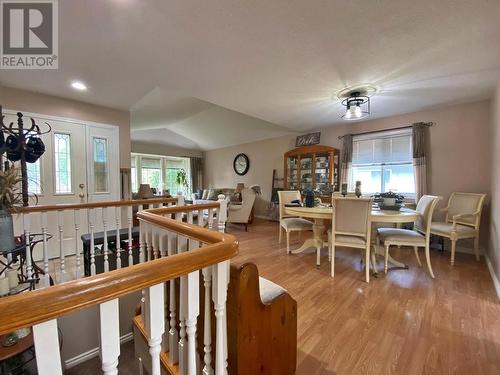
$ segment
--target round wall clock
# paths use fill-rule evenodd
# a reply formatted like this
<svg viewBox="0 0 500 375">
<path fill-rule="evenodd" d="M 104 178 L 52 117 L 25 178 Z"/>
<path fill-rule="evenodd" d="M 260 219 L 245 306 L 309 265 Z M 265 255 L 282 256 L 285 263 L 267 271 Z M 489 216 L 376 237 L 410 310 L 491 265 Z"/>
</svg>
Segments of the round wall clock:
<svg viewBox="0 0 500 375">
<path fill-rule="evenodd" d="M 249 159 L 247 155 L 243 153 L 239 153 L 241 154 L 236 155 L 235 160 L 234 158 L 233 166 L 235 173 L 241 176 L 245 175 L 248 172 L 250 165 Z"/>
</svg>

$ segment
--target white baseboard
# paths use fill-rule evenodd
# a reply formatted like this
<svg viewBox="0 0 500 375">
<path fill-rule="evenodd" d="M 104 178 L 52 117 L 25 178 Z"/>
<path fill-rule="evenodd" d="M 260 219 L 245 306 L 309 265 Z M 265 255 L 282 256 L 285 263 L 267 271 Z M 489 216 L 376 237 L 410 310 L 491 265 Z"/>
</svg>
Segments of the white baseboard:
<svg viewBox="0 0 500 375">
<path fill-rule="evenodd" d="M 80 354 L 74 357 L 68 359 L 64 361 L 64 368 L 69 369 L 92 358 L 99 356 L 99 346 L 86 352 Z M 120 344 L 122 344 L 133 340 L 133 332 L 130 332 L 120 337 Z"/>
<path fill-rule="evenodd" d="M 495 288 L 497 295 L 497 296 L 500 301 L 500 282 L 496 275 L 492 264 L 490 258 L 489 260 L 489 256 L 485 255 L 485 259 Z"/>
</svg>

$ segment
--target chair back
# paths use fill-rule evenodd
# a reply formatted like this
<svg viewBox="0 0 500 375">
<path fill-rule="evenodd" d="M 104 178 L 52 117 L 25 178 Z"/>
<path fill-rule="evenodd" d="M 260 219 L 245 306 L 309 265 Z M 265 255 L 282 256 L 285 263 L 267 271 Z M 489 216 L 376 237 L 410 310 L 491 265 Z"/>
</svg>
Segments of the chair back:
<svg viewBox="0 0 500 375">
<path fill-rule="evenodd" d="M 256 193 L 253 189 L 249 188 L 244 188 L 241 190 L 242 204 L 242 209 L 245 213 L 245 216 L 248 212 L 248 217 L 250 216 L 252 208 L 253 208 L 255 201 L 256 197 Z"/>
<path fill-rule="evenodd" d="M 373 202 L 374 201 L 370 198 L 333 197 L 332 234 L 349 235 L 362 237 L 369 240 L 371 228 L 371 213 Z"/>
<path fill-rule="evenodd" d="M 448 207 L 448 211 L 446 217 L 446 222 L 453 222 L 453 215 L 464 214 L 473 214 L 479 211 L 479 214 L 474 216 L 464 217 L 456 220 L 456 223 L 473 227 L 478 230 L 479 228 L 481 213 L 486 194 L 472 193 L 465 193 L 453 192 L 449 198 Z"/>
<path fill-rule="evenodd" d="M 333 192 L 332 197 L 335 198 L 344 198 L 344 197 L 341 192 Z M 347 192 L 346 197 L 350 197 L 351 198 L 356 197 L 356 196 L 355 192 Z"/>
<path fill-rule="evenodd" d="M 423 234 L 427 237 L 430 235 L 430 229 L 434 210 L 441 197 L 437 196 L 427 195 L 423 195 L 417 203 L 416 210 L 419 214 L 419 216 L 414 223 L 414 230 L 415 230 Z"/>
<path fill-rule="evenodd" d="M 290 204 L 292 201 L 297 200 L 301 201 L 301 195 L 300 191 L 296 190 L 292 190 L 294 191 L 278 191 L 279 207 L 279 212 L 280 220 L 286 217 L 290 217 L 294 215 L 289 215 L 285 214 L 285 204 Z"/>
</svg>

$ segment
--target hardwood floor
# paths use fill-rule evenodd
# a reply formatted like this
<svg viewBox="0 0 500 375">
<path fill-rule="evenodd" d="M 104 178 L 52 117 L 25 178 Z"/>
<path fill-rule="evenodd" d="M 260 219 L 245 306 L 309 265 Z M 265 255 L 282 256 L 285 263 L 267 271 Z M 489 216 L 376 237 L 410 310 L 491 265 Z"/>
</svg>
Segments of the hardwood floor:
<svg viewBox="0 0 500 375">
<path fill-rule="evenodd" d="M 240 254 L 234 259 L 235 263 L 256 262 L 261 275 L 283 286 L 298 302 L 298 357 L 297 374 L 309 375 L 318 374 L 500 374 L 500 306 L 484 259 L 477 263 L 472 255 L 458 254 L 454 268 L 449 265 L 449 253 L 432 252 L 431 256 L 436 279 L 431 279 L 425 267 L 419 268 L 412 249 L 390 249 L 394 258 L 405 262 L 411 267 L 407 270 L 396 269 L 371 280 L 370 284 L 365 283 L 359 253 L 355 249 L 339 248 L 336 255 L 336 277 L 330 279 L 327 249 L 323 250 L 320 269 L 316 269 L 314 250 L 296 255 L 286 255 L 285 243 L 278 245 L 278 224 L 258 219 L 246 233 L 237 227 L 229 226 L 228 232 L 236 235 L 240 241 Z M 307 234 L 300 240 L 294 235 L 292 249 L 302 243 Z M 378 264 L 379 270 L 384 270 L 381 258 Z"/>
<path fill-rule="evenodd" d="M 425 267 L 419 268 L 411 249 L 394 249 L 390 251 L 394 258 L 409 263 L 409 270 L 390 270 L 387 276 L 382 274 L 365 284 L 359 252 L 354 249 L 336 249 L 336 277 L 331 280 L 326 247 L 322 253 L 320 270 L 315 268 L 315 255 L 312 250 L 298 255 L 285 255 L 285 243 L 278 245 L 278 224 L 258 219 L 246 231 L 239 226 L 229 226 L 228 231 L 240 239 L 240 254 L 234 259 L 234 263 L 255 262 L 261 275 L 285 287 L 298 303 L 298 356 L 297 375 L 336 374 L 500 374 L 500 305 L 484 260 L 477 263 L 472 255 L 458 253 L 454 269 L 449 264 L 449 253 L 432 252 L 432 262 L 436 279 L 432 281 Z M 135 366 L 130 344 L 126 345 L 119 360 L 124 373 L 133 373 Z M 98 372 L 100 362 L 96 359 L 73 368 L 67 374 L 80 375 Z M 300 240 L 292 234 L 292 248 L 299 246 L 307 235 Z M 383 270 L 383 261 L 379 259 L 379 270 Z"/>
</svg>

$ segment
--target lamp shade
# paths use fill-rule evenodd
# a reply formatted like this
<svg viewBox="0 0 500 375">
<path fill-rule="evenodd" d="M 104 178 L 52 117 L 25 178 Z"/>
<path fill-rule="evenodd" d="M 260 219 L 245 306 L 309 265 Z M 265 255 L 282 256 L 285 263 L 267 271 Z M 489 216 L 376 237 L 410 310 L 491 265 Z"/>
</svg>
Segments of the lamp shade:
<svg viewBox="0 0 500 375">
<path fill-rule="evenodd" d="M 152 198 L 154 195 L 151 189 L 149 184 L 140 184 L 138 191 L 137 196 L 139 199 L 145 199 Z"/>
</svg>

